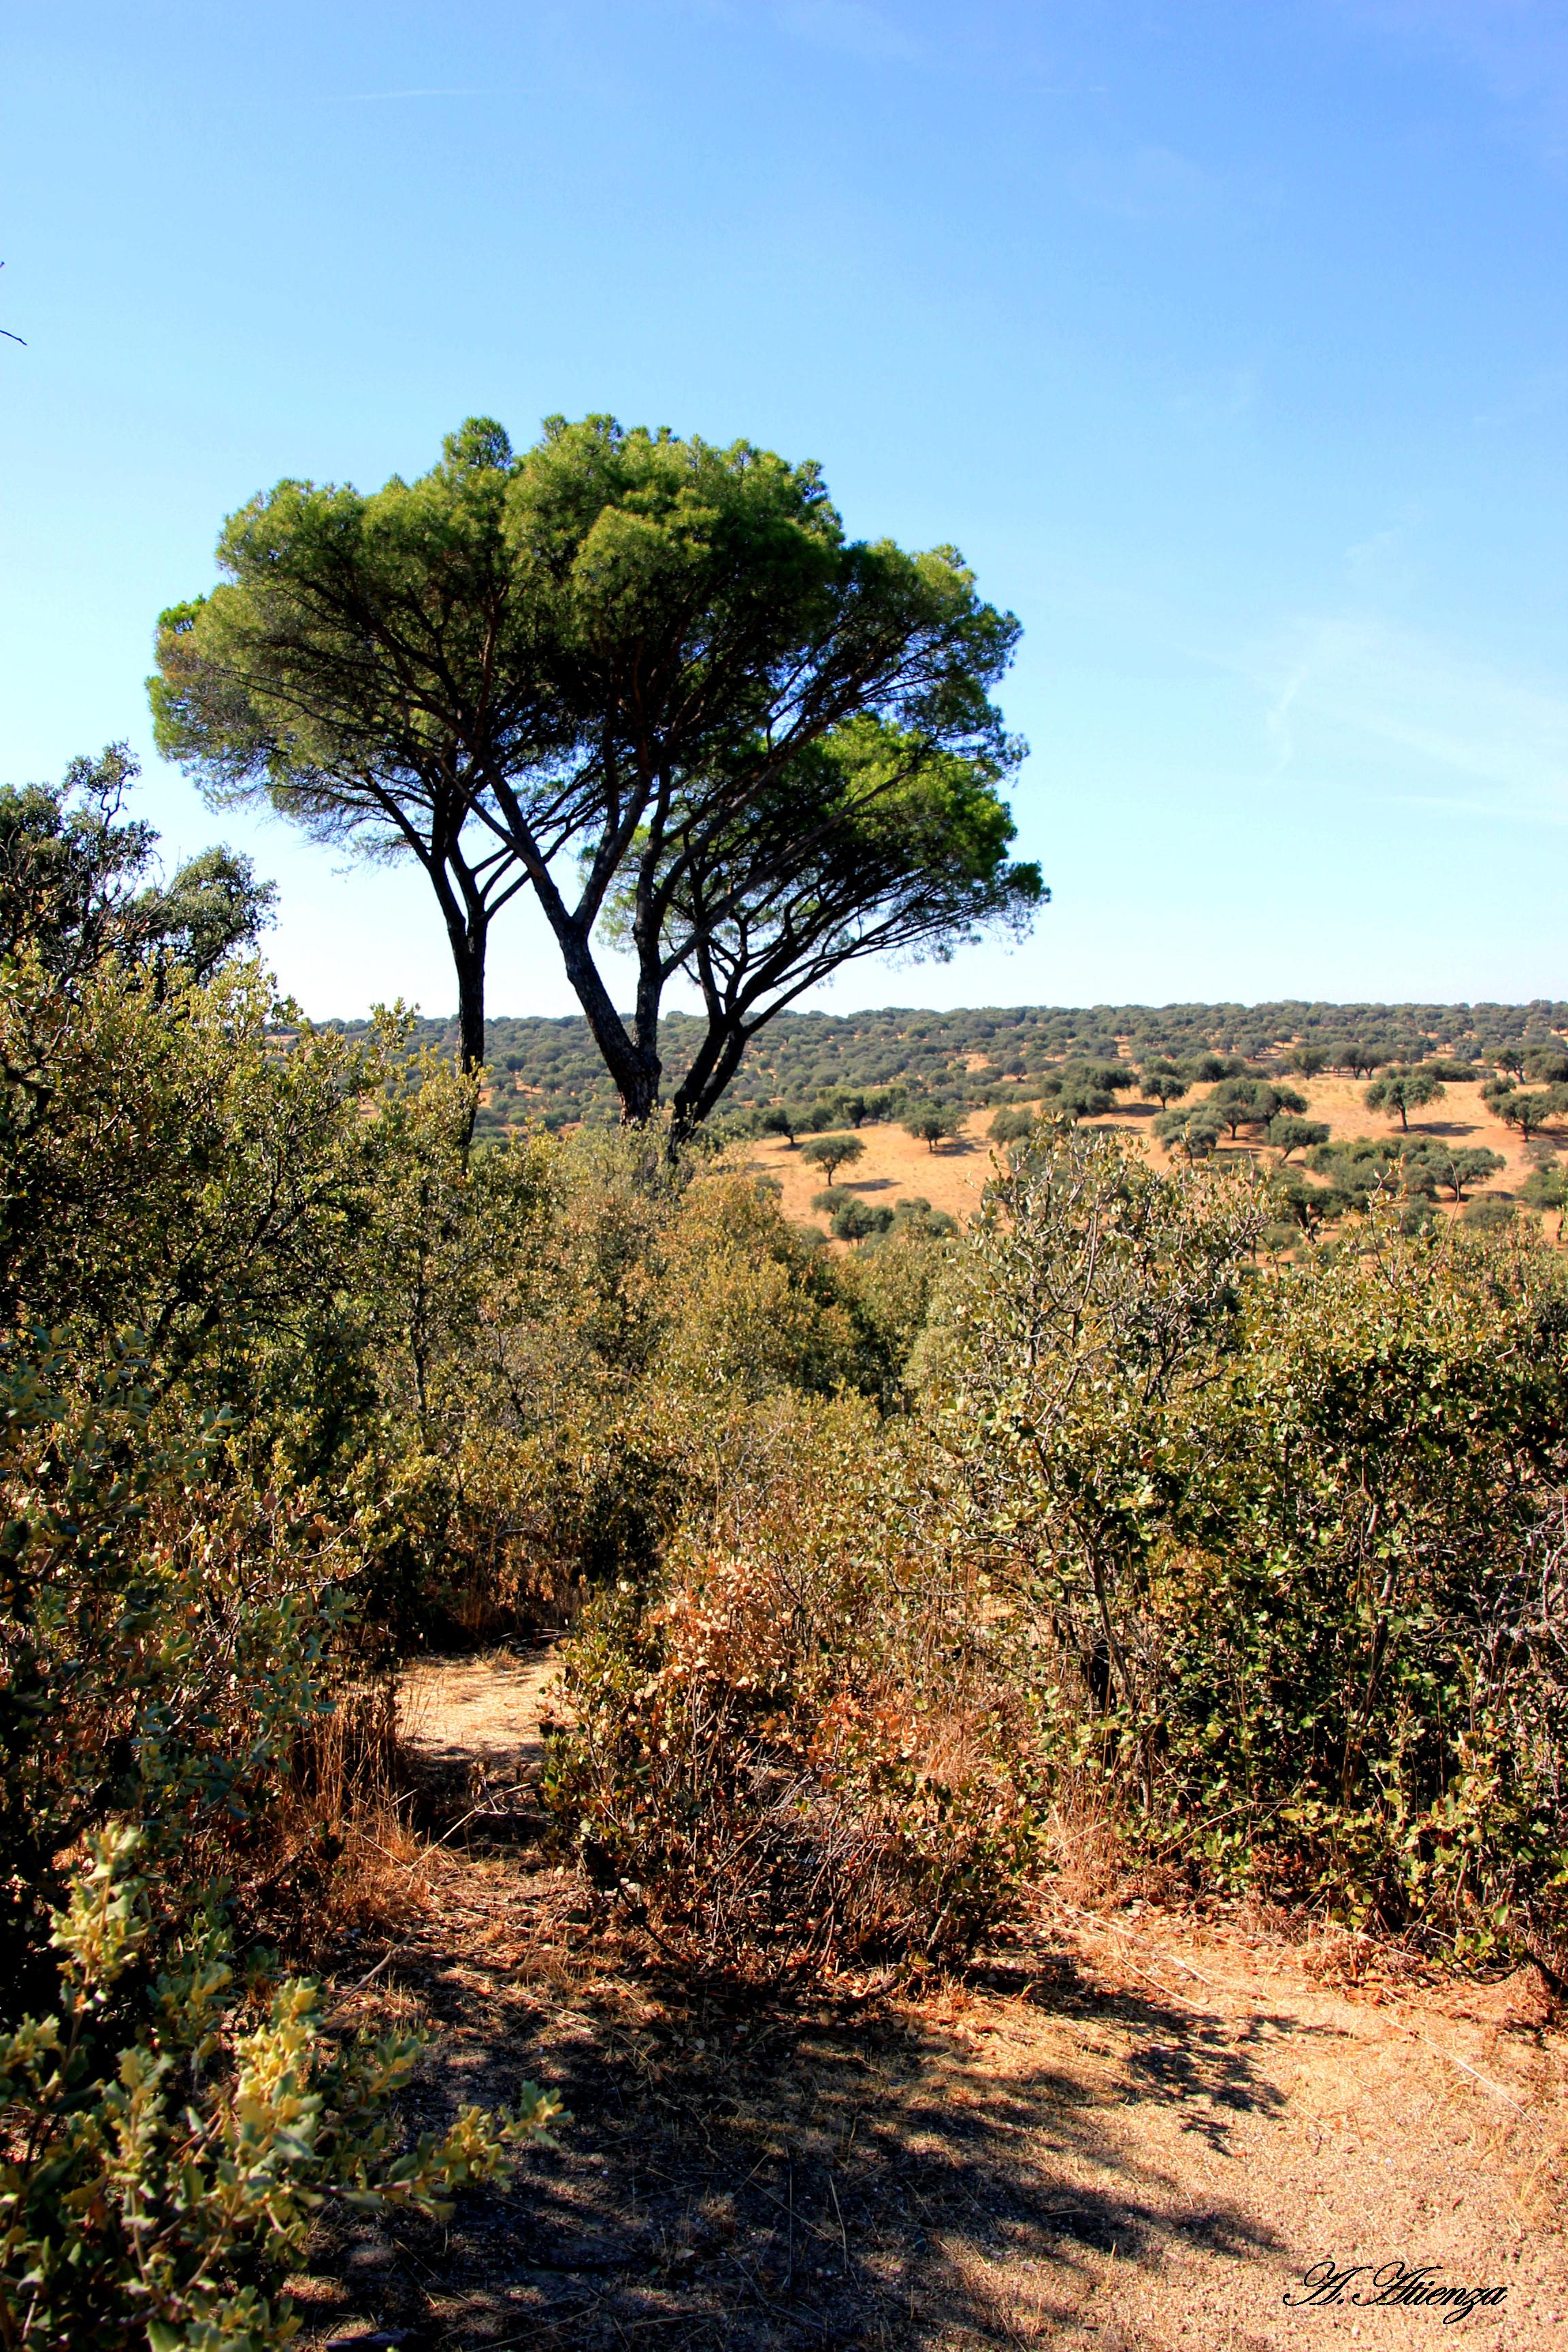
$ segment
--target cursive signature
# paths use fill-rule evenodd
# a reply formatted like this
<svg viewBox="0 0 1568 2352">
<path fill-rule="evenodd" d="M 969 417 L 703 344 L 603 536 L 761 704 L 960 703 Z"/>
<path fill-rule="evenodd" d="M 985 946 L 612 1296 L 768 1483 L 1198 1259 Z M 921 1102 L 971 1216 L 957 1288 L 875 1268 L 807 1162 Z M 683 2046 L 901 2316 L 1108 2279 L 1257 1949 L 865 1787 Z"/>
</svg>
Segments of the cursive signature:
<svg viewBox="0 0 1568 2352">
<path fill-rule="evenodd" d="M 1438 2264 L 1411 2265 L 1396 2259 L 1375 2268 L 1365 2263 L 1339 2268 L 1330 2257 L 1306 2270 L 1297 2291 L 1287 2292 L 1282 2299 L 1286 2306 L 1321 2308 L 1349 2304 L 1362 2307 L 1418 2306 L 1443 2309 L 1443 2324 L 1450 2325 L 1467 2318 L 1478 2307 L 1500 2305 L 1509 2291 L 1505 2285 L 1475 2286 L 1444 2284 L 1437 2279 Z"/>
</svg>

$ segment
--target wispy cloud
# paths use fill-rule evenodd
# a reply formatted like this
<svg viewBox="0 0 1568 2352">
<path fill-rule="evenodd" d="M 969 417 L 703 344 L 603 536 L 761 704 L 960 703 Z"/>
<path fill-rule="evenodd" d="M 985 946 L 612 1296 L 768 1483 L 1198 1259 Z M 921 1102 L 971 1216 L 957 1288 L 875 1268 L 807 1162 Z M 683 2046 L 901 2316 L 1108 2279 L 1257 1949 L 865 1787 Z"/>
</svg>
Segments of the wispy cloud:
<svg viewBox="0 0 1568 2352">
<path fill-rule="evenodd" d="M 1389 796 L 1552 823 L 1568 823 L 1568 692 L 1468 660 L 1438 643 L 1371 617 L 1342 616 L 1300 623 L 1256 672 L 1266 695 L 1265 729 L 1277 772 L 1310 761 L 1318 769 L 1326 752 L 1355 746 L 1364 753 L 1399 755 L 1389 780 Z"/>
<path fill-rule="evenodd" d="M 431 88 L 400 89 L 343 94 L 340 103 L 371 103 L 393 100 L 480 97 L 489 93 L 470 88 Z"/>
<path fill-rule="evenodd" d="M 1237 425 L 1256 407 L 1260 387 L 1259 372 L 1250 366 L 1198 377 L 1170 396 L 1169 408 L 1183 424 L 1201 429 L 1226 428 Z"/>
<path fill-rule="evenodd" d="M 1418 503 L 1408 503 L 1392 520 L 1346 547 L 1342 557 L 1348 590 L 1364 607 L 1375 601 L 1385 610 L 1410 595 L 1421 574 L 1418 555 L 1423 512 Z"/>
<path fill-rule="evenodd" d="M 1331 0 L 1342 18 L 1448 58 L 1466 70 L 1514 121 L 1541 161 L 1559 169 L 1568 163 L 1568 19 L 1559 0 Z"/>
<path fill-rule="evenodd" d="M 1222 194 L 1218 181 L 1196 163 L 1167 147 L 1146 144 L 1121 155 L 1098 154 L 1083 158 L 1068 169 L 1068 184 L 1072 196 L 1086 208 L 1141 222 L 1194 222 L 1211 217 L 1218 209 Z"/>
<path fill-rule="evenodd" d="M 784 28 L 820 46 L 869 59 L 914 61 L 922 54 L 921 44 L 883 11 L 866 4 L 868 0 L 791 0 L 779 13 Z"/>
</svg>

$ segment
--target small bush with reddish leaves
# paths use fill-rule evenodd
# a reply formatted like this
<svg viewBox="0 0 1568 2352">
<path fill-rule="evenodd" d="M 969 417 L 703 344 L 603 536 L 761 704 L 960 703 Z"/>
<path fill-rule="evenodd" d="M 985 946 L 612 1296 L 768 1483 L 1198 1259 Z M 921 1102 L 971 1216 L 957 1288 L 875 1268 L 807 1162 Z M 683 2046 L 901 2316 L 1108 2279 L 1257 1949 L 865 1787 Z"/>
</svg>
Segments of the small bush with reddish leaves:
<svg viewBox="0 0 1568 2352">
<path fill-rule="evenodd" d="M 551 1803 L 595 1877 L 685 1966 L 767 1979 L 906 1959 L 951 1959 L 968 1952 L 1007 1904 L 1030 1843 L 1030 1815 L 1015 1766 L 1024 1751 L 1018 1706 L 1003 1684 L 973 1580 L 906 1512 L 927 1513 L 889 1435 L 844 1405 L 794 1413 L 763 1479 L 731 1503 L 729 1541 L 682 1545 L 648 1599 L 626 1584 L 594 1605 L 568 1654 L 566 1688 L 574 1723 L 554 1736 L 548 1783 Z"/>
</svg>

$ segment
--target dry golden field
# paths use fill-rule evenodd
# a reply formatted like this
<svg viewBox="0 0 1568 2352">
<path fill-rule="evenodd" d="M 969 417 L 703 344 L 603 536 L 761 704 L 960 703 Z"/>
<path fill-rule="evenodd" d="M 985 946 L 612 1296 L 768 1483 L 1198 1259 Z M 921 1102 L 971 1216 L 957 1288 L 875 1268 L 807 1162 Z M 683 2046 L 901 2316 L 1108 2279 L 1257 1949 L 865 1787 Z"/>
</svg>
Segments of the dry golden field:
<svg viewBox="0 0 1568 2352">
<path fill-rule="evenodd" d="M 994 1112 L 981 1109 L 966 1118 L 963 1136 L 932 1150 L 896 1125 L 868 1125 L 858 1130 L 866 1149 L 862 1160 L 839 1171 L 838 1183 L 875 1206 L 917 1196 L 963 1220 L 973 1213 L 994 1167 L 994 1150 L 985 1133 Z M 1411 1119 L 1409 1131 L 1465 1146 L 1482 1146 L 1502 1155 L 1507 1164 L 1482 1191 L 1518 1191 L 1531 1165 L 1521 1138 L 1500 1121 L 1481 1097 L 1479 1083 L 1449 1084 L 1445 1097 Z M 1361 1136 L 1399 1138 L 1399 1126 L 1365 1108 L 1364 1083 L 1326 1076 L 1316 1079 L 1286 1078 L 1309 1101 L 1308 1116 L 1327 1122 L 1334 1142 Z M 810 1202 L 826 1184 L 823 1172 L 781 1139 L 770 1139 L 749 1147 L 750 1165 L 782 1183 L 784 1212 L 795 1221 L 825 1223 Z M 1142 1138 L 1157 1163 L 1167 1157 L 1152 1132 L 1158 1107 L 1123 1100 L 1114 1114 L 1089 1124 L 1121 1128 Z M 1260 1147 L 1226 1143 L 1221 1156 L 1248 1156 Z M 1208 1089 L 1197 1088 L 1184 1101 L 1198 1101 Z M 1264 1149 L 1269 1163 L 1279 1155 Z"/>
</svg>

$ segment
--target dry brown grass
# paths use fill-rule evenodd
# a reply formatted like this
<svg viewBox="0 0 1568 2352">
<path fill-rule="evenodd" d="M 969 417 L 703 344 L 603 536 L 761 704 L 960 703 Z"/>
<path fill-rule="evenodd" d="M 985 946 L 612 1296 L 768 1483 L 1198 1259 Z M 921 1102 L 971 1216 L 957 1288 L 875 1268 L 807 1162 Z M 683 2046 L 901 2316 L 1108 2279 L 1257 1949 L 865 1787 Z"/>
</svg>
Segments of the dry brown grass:
<svg viewBox="0 0 1568 2352">
<path fill-rule="evenodd" d="M 397 1733 L 395 1698 L 390 1681 L 379 1678 L 350 1691 L 297 1742 L 287 1796 L 274 1817 L 267 1846 L 238 1881 L 239 1898 L 261 1932 L 296 1961 L 308 1960 L 350 1938 L 394 1931 L 427 1906 L 428 1847 L 413 1822 Z"/>
<path fill-rule="evenodd" d="M 918 1997 L 842 1987 L 797 2005 L 731 2003 L 691 1990 L 585 1923 L 573 1882 L 517 1862 L 445 1854 L 437 1864 L 437 1905 L 351 2008 L 358 2017 L 418 2019 L 438 2038 L 412 2120 L 431 2126 L 458 2096 L 505 2096 L 523 2073 L 559 2089 L 574 2114 L 558 2147 L 502 2197 L 467 2200 L 449 2229 L 351 2227 L 324 2233 L 312 2283 L 322 2334 L 391 2322 L 433 2346 L 533 2345 L 603 2352 L 643 2337 L 728 2352 L 819 2344 L 940 2348 L 1020 2344 L 1288 2347 L 1360 2328 L 1365 2345 L 1409 2342 L 1413 2314 L 1290 2315 L 1281 2299 L 1314 2260 L 1436 2262 L 1443 2278 L 1508 2286 L 1505 2307 L 1470 2321 L 1468 2341 L 1520 2347 L 1561 2342 L 1566 2069 L 1562 2038 L 1549 2028 L 1461 2017 L 1433 1989 L 1320 1981 L 1279 1938 L 1138 1905 L 1107 1916 L 1058 1907 L 1008 1949 Z"/>
</svg>

